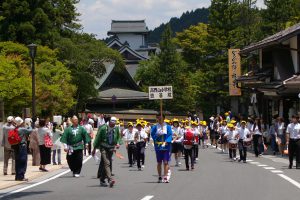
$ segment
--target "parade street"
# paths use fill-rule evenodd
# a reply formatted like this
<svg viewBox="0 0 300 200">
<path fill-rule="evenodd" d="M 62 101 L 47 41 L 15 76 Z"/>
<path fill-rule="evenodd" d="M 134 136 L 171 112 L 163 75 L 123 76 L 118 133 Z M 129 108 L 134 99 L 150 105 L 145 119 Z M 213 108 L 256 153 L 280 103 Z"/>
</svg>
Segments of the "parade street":
<svg viewBox="0 0 300 200">
<path fill-rule="evenodd" d="M 125 159 L 114 158 L 113 165 L 113 172 L 115 175 L 116 184 L 113 188 L 105 187 L 100 187 L 99 181 L 96 177 L 98 166 L 92 157 L 84 164 L 82 173 L 80 178 L 74 178 L 71 173 L 64 174 L 53 180 L 49 180 L 50 177 L 45 177 L 42 184 L 35 182 L 37 186 L 31 187 L 31 182 L 22 185 L 10 191 L 11 193 L 1 194 L 3 199 L 14 199 L 31 200 L 36 199 L 77 200 L 87 199 L 91 200 L 95 199 L 108 200 L 136 200 L 147 199 L 164 200 L 169 199 L 176 200 L 199 199 L 206 200 L 227 199 L 238 200 L 236 199 L 251 200 L 255 199 L 276 200 L 294 199 L 300 195 L 300 175 L 299 170 L 294 169 L 288 169 L 288 161 L 284 158 L 266 155 L 257 158 L 249 152 L 248 163 L 231 162 L 228 158 L 228 154 L 221 153 L 221 151 L 210 146 L 208 149 L 199 149 L 199 160 L 195 167 L 195 171 L 186 171 L 184 165 L 184 159 L 180 159 L 182 163 L 181 167 L 174 167 L 174 159 L 171 163 L 172 173 L 170 183 L 157 183 L 157 176 L 155 155 L 152 145 L 146 149 L 146 156 L 145 167 L 143 171 L 138 171 L 136 166 L 129 168 L 126 153 L 124 146 L 121 147 L 120 152 L 124 155 Z M 29 189 L 23 190 L 26 186 Z"/>
</svg>

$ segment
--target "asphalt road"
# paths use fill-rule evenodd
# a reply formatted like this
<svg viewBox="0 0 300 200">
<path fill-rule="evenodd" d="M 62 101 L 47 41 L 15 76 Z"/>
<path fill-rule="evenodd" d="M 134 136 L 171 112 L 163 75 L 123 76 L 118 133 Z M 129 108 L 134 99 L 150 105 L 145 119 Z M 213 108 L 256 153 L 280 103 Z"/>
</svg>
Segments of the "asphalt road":
<svg viewBox="0 0 300 200">
<path fill-rule="evenodd" d="M 298 199 L 300 195 L 300 180 L 300 171 L 295 169 L 289 170 L 283 160 L 266 156 L 266 157 L 255 158 L 252 154 L 248 156 L 249 162 L 245 164 L 236 162 L 231 162 L 228 158 L 227 154 L 223 154 L 218 150 L 211 147 L 207 149 L 200 149 L 199 154 L 199 162 L 195 166 L 195 171 L 185 171 L 185 166 L 178 167 L 174 167 L 174 159 L 171 164 L 172 168 L 172 175 L 170 183 L 157 183 L 157 179 L 155 155 L 152 147 L 146 150 L 146 158 L 145 169 L 137 172 L 137 168 L 129 168 L 127 162 L 127 156 L 122 160 L 115 158 L 113 165 L 113 173 L 115 173 L 116 184 L 114 188 L 105 188 L 99 186 L 99 179 L 95 178 L 98 166 L 92 158 L 85 164 L 80 178 L 73 178 L 70 172 L 58 178 L 32 188 L 2 198 L 4 199 L 41 200 L 80 200 L 84 199 L 89 200 L 142 200 L 150 199 L 161 200 L 171 199 L 174 200 L 195 200 L 199 199 L 204 200 L 236 200 L 240 199 L 247 200 L 259 199 L 270 200 L 287 200 Z M 125 150 L 123 146 L 120 151 L 125 155 Z M 184 163 L 184 159 L 180 162 Z"/>
</svg>

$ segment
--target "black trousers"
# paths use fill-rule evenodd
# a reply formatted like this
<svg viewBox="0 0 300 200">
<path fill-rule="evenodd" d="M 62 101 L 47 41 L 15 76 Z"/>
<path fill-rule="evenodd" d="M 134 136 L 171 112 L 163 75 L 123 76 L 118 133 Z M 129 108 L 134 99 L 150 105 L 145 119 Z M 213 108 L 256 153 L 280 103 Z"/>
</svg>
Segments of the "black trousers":
<svg viewBox="0 0 300 200">
<path fill-rule="evenodd" d="M 186 166 L 187 170 L 189 167 L 189 159 L 190 157 L 191 165 L 192 169 L 194 166 L 194 152 L 193 148 L 189 149 L 184 149 L 185 161 Z"/>
<path fill-rule="evenodd" d="M 136 145 L 134 144 L 128 144 L 128 156 L 129 164 L 132 165 L 133 165 L 136 159 Z"/>
<path fill-rule="evenodd" d="M 296 156 L 296 168 L 300 168 L 300 139 L 291 139 L 290 138 L 288 147 L 289 153 L 289 161 L 291 167 L 293 163 L 294 156 Z"/>
<path fill-rule="evenodd" d="M 232 158 L 236 158 L 236 149 L 229 149 L 229 156 L 232 160 Z"/>
<path fill-rule="evenodd" d="M 146 143 L 144 142 L 138 142 L 136 145 L 136 155 L 137 167 L 140 168 L 141 168 L 141 162 L 143 166 L 144 165 L 145 159 L 145 147 Z"/>
<path fill-rule="evenodd" d="M 80 148 L 80 150 L 74 150 L 72 154 L 71 155 L 67 154 L 67 162 L 71 171 L 74 173 L 72 174 L 80 174 L 82 167 L 83 156 L 83 152 Z"/>
<path fill-rule="evenodd" d="M 260 147 L 262 144 L 262 136 L 260 135 L 253 135 L 253 144 L 254 150 L 256 157 L 261 153 L 261 147 Z"/>
<path fill-rule="evenodd" d="M 247 147 L 244 146 L 243 140 L 240 139 L 238 143 L 239 152 L 240 156 L 240 160 L 246 161 L 247 153 Z"/>
<path fill-rule="evenodd" d="M 28 160 L 27 145 L 25 144 L 18 144 L 20 145 L 15 145 L 11 147 L 14 149 L 15 157 L 15 172 L 16 170 L 15 180 L 21 180 L 25 178 L 25 174 L 27 169 L 27 158 Z"/>
<path fill-rule="evenodd" d="M 197 157 L 198 159 L 199 149 L 198 144 L 194 144 L 193 146 L 194 156 L 194 161 Z"/>
</svg>

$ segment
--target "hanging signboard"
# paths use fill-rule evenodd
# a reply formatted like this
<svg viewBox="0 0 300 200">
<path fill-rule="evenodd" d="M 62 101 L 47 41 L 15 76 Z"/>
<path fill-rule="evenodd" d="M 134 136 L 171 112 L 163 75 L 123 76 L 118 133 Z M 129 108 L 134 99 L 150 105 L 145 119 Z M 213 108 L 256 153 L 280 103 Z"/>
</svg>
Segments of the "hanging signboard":
<svg viewBox="0 0 300 200">
<path fill-rule="evenodd" d="M 230 49 L 228 50 L 229 68 L 229 92 L 230 96 L 241 96 L 241 89 L 237 87 L 237 85 L 236 81 L 237 77 L 241 76 L 241 60 L 239 52 L 240 52 L 240 49 Z"/>
</svg>

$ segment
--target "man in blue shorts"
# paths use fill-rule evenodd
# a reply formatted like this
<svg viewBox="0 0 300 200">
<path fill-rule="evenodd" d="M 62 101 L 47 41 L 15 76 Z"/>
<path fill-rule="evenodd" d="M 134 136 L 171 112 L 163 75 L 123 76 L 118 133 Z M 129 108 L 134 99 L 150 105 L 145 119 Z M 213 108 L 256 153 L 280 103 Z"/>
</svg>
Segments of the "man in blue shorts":
<svg viewBox="0 0 300 200">
<path fill-rule="evenodd" d="M 157 117 L 157 121 L 158 123 L 152 127 L 151 132 L 151 136 L 154 142 L 155 149 L 157 161 L 157 169 L 159 177 L 158 182 L 160 183 L 165 182 L 163 183 L 168 183 L 169 181 L 168 176 L 169 164 L 171 152 L 172 131 L 172 129 L 170 125 L 168 125 L 164 122 L 165 116 L 160 114 L 155 117 Z M 163 163 L 164 171 L 164 175 L 162 179 L 162 162 Z"/>
</svg>

